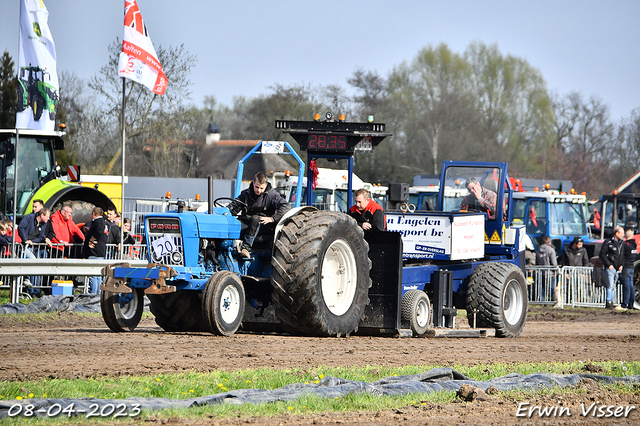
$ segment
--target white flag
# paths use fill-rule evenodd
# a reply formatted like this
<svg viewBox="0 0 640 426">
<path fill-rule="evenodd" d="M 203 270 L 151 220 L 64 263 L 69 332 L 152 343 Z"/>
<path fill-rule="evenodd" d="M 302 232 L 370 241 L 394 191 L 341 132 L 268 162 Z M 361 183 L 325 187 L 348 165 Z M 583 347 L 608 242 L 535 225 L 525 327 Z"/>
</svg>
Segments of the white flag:
<svg viewBox="0 0 640 426">
<path fill-rule="evenodd" d="M 135 0 L 125 0 L 124 34 L 123 41 L 123 51 L 120 55 L 119 60 L 118 72 L 120 77 L 126 77 L 144 85 L 157 94 L 164 95 L 168 83 L 144 24 L 138 7 Z"/>
<path fill-rule="evenodd" d="M 58 80 L 56 68 L 56 54 L 54 42 L 48 26 L 48 12 L 43 0 L 21 0 L 18 66 L 18 94 L 16 124 L 16 128 L 22 128 L 40 130 L 54 130 L 56 112 L 58 100 Z"/>
</svg>

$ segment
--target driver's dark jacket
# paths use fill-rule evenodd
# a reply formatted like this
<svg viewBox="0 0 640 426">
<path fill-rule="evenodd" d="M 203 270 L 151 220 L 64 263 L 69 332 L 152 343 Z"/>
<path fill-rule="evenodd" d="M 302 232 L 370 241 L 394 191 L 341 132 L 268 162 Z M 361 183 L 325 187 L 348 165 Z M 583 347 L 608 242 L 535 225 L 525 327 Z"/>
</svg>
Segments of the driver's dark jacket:
<svg viewBox="0 0 640 426">
<path fill-rule="evenodd" d="M 624 261 L 624 253 L 623 246 L 624 242 L 622 240 L 618 241 L 613 236 L 612 238 L 605 240 L 602 246 L 600 251 L 599 256 L 603 264 L 605 269 L 612 265 L 617 270 L 623 265 Z"/>
<path fill-rule="evenodd" d="M 253 181 L 249 187 L 241 192 L 237 199 L 247 204 L 248 208 L 247 216 L 252 216 L 256 215 L 272 217 L 276 224 L 290 208 L 286 200 L 276 191 L 272 188 L 269 182 L 264 192 L 260 195 L 256 195 L 253 188 Z"/>
</svg>

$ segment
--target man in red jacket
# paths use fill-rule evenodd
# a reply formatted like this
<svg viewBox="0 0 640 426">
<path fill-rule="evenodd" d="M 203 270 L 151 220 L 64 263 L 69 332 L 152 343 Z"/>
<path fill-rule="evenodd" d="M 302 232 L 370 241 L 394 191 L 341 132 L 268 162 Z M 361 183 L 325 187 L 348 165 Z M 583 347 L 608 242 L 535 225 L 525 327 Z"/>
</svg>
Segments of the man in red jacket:
<svg viewBox="0 0 640 426">
<path fill-rule="evenodd" d="M 51 225 L 56 236 L 52 240 L 54 247 L 60 251 L 58 254 L 62 256 L 65 248 L 67 248 L 71 243 L 78 242 L 84 242 L 84 235 L 73 221 L 72 216 L 73 209 L 68 205 L 64 205 L 62 208 L 51 216 Z M 71 254 L 67 250 L 67 255 Z"/>
<path fill-rule="evenodd" d="M 371 230 L 382 231 L 386 230 L 386 218 L 382 207 L 370 198 L 369 192 L 365 188 L 355 191 L 355 205 L 350 208 L 349 215 L 354 218 L 365 231 Z"/>
</svg>

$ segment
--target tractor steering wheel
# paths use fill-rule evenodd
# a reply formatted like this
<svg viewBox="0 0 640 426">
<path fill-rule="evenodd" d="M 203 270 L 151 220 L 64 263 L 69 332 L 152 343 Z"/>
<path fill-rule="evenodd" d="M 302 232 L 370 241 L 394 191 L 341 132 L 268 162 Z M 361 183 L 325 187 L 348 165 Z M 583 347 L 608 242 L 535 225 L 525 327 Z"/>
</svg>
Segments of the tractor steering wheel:
<svg viewBox="0 0 640 426">
<path fill-rule="evenodd" d="M 232 209 L 230 210 L 234 216 L 238 216 L 244 212 L 248 212 L 248 208 L 247 204 L 237 199 L 228 197 L 222 197 L 215 199 L 213 203 L 215 207 L 229 207 L 232 203 L 240 207 L 240 209 L 234 213 Z M 227 201 L 225 204 L 220 203 L 223 201 Z"/>
</svg>

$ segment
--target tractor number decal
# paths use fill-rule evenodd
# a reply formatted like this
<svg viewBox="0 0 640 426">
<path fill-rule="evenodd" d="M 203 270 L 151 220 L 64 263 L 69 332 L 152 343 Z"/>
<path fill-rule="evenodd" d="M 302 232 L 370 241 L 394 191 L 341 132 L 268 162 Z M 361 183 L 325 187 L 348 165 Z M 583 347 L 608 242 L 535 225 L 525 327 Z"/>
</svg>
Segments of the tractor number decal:
<svg viewBox="0 0 640 426">
<path fill-rule="evenodd" d="M 168 236 L 163 237 L 158 239 L 152 242 L 152 247 L 156 256 L 159 258 L 161 258 L 175 251 L 176 249 L 173 239 Z"/>
</svg>

